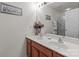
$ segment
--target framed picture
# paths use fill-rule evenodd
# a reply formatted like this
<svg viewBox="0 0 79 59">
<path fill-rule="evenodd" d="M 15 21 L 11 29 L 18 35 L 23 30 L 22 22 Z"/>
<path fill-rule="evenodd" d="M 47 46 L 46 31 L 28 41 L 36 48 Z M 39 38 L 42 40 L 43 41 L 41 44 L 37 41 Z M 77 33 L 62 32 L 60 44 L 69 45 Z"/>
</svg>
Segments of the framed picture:
<svg viewBox="0 0 79 59">
<path fill-rule="evenodd" d="M 51 16 L 47 15 L 45 15 L 45 19 L 47 20 L 51 20 Z"/>
<path fill-rule="evenodd" d="M 18 7 L 10 5 L 4 3 L 0 3 L 0 9 L 1 13 L 5 13 L 15 15 L 22 16 L 22 9 Z"/>
</svg>

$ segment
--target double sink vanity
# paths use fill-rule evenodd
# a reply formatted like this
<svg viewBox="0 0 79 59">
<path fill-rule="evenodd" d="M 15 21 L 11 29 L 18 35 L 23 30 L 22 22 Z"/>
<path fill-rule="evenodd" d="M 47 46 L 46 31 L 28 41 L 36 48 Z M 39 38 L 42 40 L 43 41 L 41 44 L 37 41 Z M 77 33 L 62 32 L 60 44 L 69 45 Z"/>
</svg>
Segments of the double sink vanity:
<svg viewBox="0 0 79 59">
<path fill-rule="evenodd" d="M 46 34 L 42 36 L 36 35 L 27 35 L 26 38 L 26 44 L 27 42 L 26 47 L 26 53 L 28 57 L 79 57 L 79 44 L 78 46 L 79 42 L 78 43 L 79 40 L 78 39 L 67 37 L 57 35 L 51 34 Z"/>
</svg>

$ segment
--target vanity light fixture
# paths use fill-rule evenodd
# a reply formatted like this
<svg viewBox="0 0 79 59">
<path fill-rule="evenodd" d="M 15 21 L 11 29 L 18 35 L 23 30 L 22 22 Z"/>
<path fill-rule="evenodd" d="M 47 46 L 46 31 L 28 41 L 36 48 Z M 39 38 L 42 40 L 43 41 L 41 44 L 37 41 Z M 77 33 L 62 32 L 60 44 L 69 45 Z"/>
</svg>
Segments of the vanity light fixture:
<svg viewBox="0 0 79 59">
<path fill-rule="evenodd" d="M 35 11 L 40 9 L 40 4 L 37 2 L 36 2 L 32 4 L 32 9 L 36 10 Z"/>
</svg>

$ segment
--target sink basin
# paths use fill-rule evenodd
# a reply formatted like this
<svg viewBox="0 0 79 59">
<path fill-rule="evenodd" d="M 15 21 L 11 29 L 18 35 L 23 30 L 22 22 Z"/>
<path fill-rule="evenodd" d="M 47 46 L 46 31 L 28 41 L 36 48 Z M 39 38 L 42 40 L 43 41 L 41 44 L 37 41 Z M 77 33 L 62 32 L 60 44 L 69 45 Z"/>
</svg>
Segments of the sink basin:
<svg viewBox="0 0 79 59">
<path fill-rule="evenodd" d="M 49 44 L 54 46 L 58 46 L 60 45 L 56 42 L 51 41 L 47 43 L 49 43 Z"/>
<path fill-rule="evenodd" d="M 48 45 L 53 46 L 57 48 L 64 49 L 62 48 L 66 49 L 67 49 L 67 48 L 66 44 L 58 42 L 58 39 L 57 38 L 53 38 L 49 36 L 47 37 L 48 36 L 43 36 L 42 35 L 41 40 L 47 43 Z"/>
<path fill-rule="evenodd" d="M 60 49 L 67 49 L 67 47 L 64 43 L 54 42 L 56 41 L 51 41 L 47 43 L 50 44 L 52 46 L 56 47 Z"/>
</svg>

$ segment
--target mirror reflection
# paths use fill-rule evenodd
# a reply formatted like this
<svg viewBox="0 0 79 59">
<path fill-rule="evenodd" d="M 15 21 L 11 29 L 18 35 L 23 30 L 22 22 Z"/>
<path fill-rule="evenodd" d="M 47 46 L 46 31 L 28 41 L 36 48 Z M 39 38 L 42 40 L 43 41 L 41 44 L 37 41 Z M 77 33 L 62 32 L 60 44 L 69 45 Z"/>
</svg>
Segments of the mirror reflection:
<svg viewBox="0 0 79 59">
<path fill-rule="evenodd" d="M 45 3 L 41 3 L 37 6 L 40 8 L 36 10 L 37 19 L 41 20 L 44 24 L 44 28 L 43 28 L 47 34 L 48 33 L 59 35 L 71 37 L 75 38 L 79 38 L 79 2 L 50 2 L 52 3 L 48 2 L 43 2 Z"/>
</svg>

